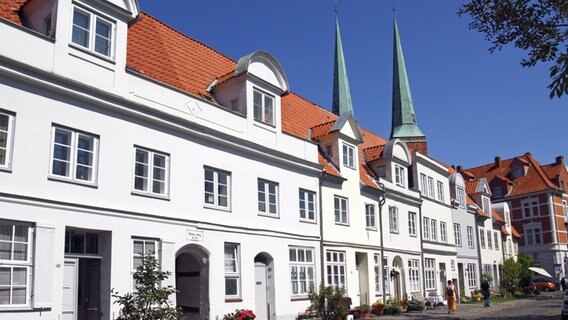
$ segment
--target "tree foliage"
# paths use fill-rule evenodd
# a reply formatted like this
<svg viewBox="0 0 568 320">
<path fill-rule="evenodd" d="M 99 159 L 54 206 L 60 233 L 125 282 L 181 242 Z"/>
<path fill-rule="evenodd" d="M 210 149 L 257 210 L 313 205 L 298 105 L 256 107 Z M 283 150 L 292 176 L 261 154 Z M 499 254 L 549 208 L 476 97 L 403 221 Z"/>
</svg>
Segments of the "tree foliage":
<svg viewBox="0 0 568 320">
<path fill-rule="evenodd" d="M 510 258 L 504 261 L 503 270 L 503 276 L 500 282 L 500 287 L 508 292 L 513 296 L 521 291 L 520 284 L 524 282 L 530 281 L 531 277 L 531 271 L 527 268 L 533 266 L 533 262 L 531 258 L 524 254 L 519 254 L 519 255 L 516 261 L 512 258 Z"/>
<path fill-rule="evenodd" d="M 568 93 L 568 1 L 564 0 L 470 0 L 457 11 L 459 15 L 469 14 L 472 19 L 469 25 L 470 29 L 475 29 L 484 34 L 487 40 L 491 42 L 490 53 L 500 49 L 511 42 L 516 47 L 528 51 L 528 55 L 521 62 L 522 67 L 531 67 L 540 62 L 551 63 L 550 74 L 552 81 L 548 87 L 550 91 L 550 98 L 559 97 Z"/>
<path fill-rule="evenodd" d="M 111 296 L 117 299 L 114 303 L 119 304 L 121 307 L 119 320 L 177 320 L 181 315 L 181 310 L 170 303 L 169 297 L 176 292 L 176 289 L 170 286 L 166 287 L 161 287 L 161 282 L 167 279 L 172 274 L 160 270 L 158 261 L 153 254 L 145 254 L 142 263 L 137 269 L 133 276 L 135 283 L 136 293 L 128 293 L 121 295 L 113 290 Z"/>
<path fill-rule="evenodd" d="M 310 288 L 309 297 L 311 304 L 309 310 L 314 311 L 316 316 L 317 317 L 323 320 L 327 320 L 344 319 L 347 315 L 347 311 L 345 305 L 341 302 L 345 294 L 345 289 L 341 287 L 331 286 L 325 286 L 321 284 L 318 292 L 314 291 L 314 288 Z"/>
</svg>

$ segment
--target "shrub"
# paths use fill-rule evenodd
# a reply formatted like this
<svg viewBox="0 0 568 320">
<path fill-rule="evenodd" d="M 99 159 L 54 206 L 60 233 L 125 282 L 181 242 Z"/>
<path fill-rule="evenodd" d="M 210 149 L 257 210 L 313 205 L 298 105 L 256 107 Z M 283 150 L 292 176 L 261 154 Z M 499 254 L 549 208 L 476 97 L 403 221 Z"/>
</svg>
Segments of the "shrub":
<svg viewBox="0 0 568 320">
<path fill-rule="evenodd" d="M 327 287 L 322 284 L 320 287 L 319 292 L 315 292 L 312 287 L 310 290 L 309 297 L 311 304 L 308 310 L 315 311 L 317 317 L 321 318 L 323 320 L 327 320 L 344 319 L 347 315 L 346 306 L 341 302 L 345 294 L 345 289 L 340 287 L 328 286 Z"/>
<path fill-rule="evenodd" d="M 383 310 L 383 314 L 388 315 L 398 315 L 402 312 L 402 308 L 399 306 L 394 305 L 390 305 L 386 304 Z"/>
<path fill-rule="evenodd" d="M 256 318 L 256 316 L 252 310 L 242 309 L 236 309 L 234 313 L 225 314 L 223 317 L 223 320 L 252 320 Z"/>
</svg>

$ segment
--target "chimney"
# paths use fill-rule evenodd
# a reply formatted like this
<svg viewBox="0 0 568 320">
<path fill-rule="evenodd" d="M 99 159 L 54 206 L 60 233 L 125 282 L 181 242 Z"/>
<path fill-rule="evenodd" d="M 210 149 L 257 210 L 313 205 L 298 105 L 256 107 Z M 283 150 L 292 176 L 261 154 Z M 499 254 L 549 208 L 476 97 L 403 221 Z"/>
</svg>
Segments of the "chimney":
<svg viewBox="0 0 568 320">
<path fill-rule="evenodd" d="M 500 167 L 501 165 L 501 160 L 500 156 L 496 156 L 495 159 L 495 165 L 496 167 Z"/>
<path fill-rule="evenodd" d="M 564 157 L 562 156 L 557 156 L 556 159 L 556 164 L 559 165 L 565 166 Z"/>
</svg>

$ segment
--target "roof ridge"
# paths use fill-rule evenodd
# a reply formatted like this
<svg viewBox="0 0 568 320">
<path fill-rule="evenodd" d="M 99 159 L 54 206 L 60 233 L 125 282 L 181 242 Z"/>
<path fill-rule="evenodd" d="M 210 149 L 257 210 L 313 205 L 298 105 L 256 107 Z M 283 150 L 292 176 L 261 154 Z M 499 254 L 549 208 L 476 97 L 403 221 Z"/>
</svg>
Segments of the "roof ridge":
<svg viewBox="0 0 568 320">
<path fill-rule="evenodd" d="M 154 20 L 162 25 L 178 34 L 179 34 L 192 41 L 214 52 L 227 59 L 236 64 L 237 62 L 228 56 L 215 49 L 208 45 L 186 34 L 185 34 L 178 30 L 163 22 L 159 19 L 148 13 L 144 11 L 141 11 L 140 14 L 148 17 Z M 138 19 L 133 23 L 135 24 L 140 20 Z"/>
<path fill-rule="evenodd" d="M 529 154 L 522 155 L 527 158 L 529 162 L 534 167 L 538 174 L 546 185 L 551 188 L 556 189 L 558 188 L 550 181 L 550 180 L 546 174 L 547 173 L 544 173 L 540 163 Z"/>
<path fill-rule="evenodd" d="M 323 126 L 327 125 L 333 122 L 335 122 L 338 120 L 337 119 L 331 120 L 326 122 L 320 123 L 309 128 L 312 129 Z"/>
<path fill-rule="evenodd" d="M 289 94 L 299 98 L 303 100 L 308 103 L 309 103 L 318 108 L 329 113 L 329 114 L 337 119 L 339 117 L 331 112 L 331 111 L 324 107 L 304 97 L 297 93 L 290 91 Z"/>
</svg>

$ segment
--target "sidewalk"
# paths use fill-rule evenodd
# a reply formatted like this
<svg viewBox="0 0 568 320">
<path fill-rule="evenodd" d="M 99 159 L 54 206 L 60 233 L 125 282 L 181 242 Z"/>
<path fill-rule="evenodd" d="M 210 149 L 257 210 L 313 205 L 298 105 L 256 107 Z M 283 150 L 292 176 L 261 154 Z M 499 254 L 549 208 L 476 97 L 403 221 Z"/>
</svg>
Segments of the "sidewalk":
<svg viewBox="0 0 568 320">
<path fill-rule="evenodd" d="M 473 319 L 485 316 L 492 313 L 512 308 L 529 300 L 544 299 L 549 299 L 553 297 L 553 295 L 543 295 L 517 300 L 494 304 L 493 304 L 488 308 L 484 308 L 482 304 L 459 304 L 457 308 L 457 312 L 453 314 L 447 314 L 447 307 L 443 307 L 440 309 L 436 308 L 433 310 L 426 310 L 423 312 L 409 312 L 398 315 L 383 315 L 379 317 L 370 318 L 376 320 L 392 320 L 415 319 L 446 319 L 450 320 Z"/>
</svg>

